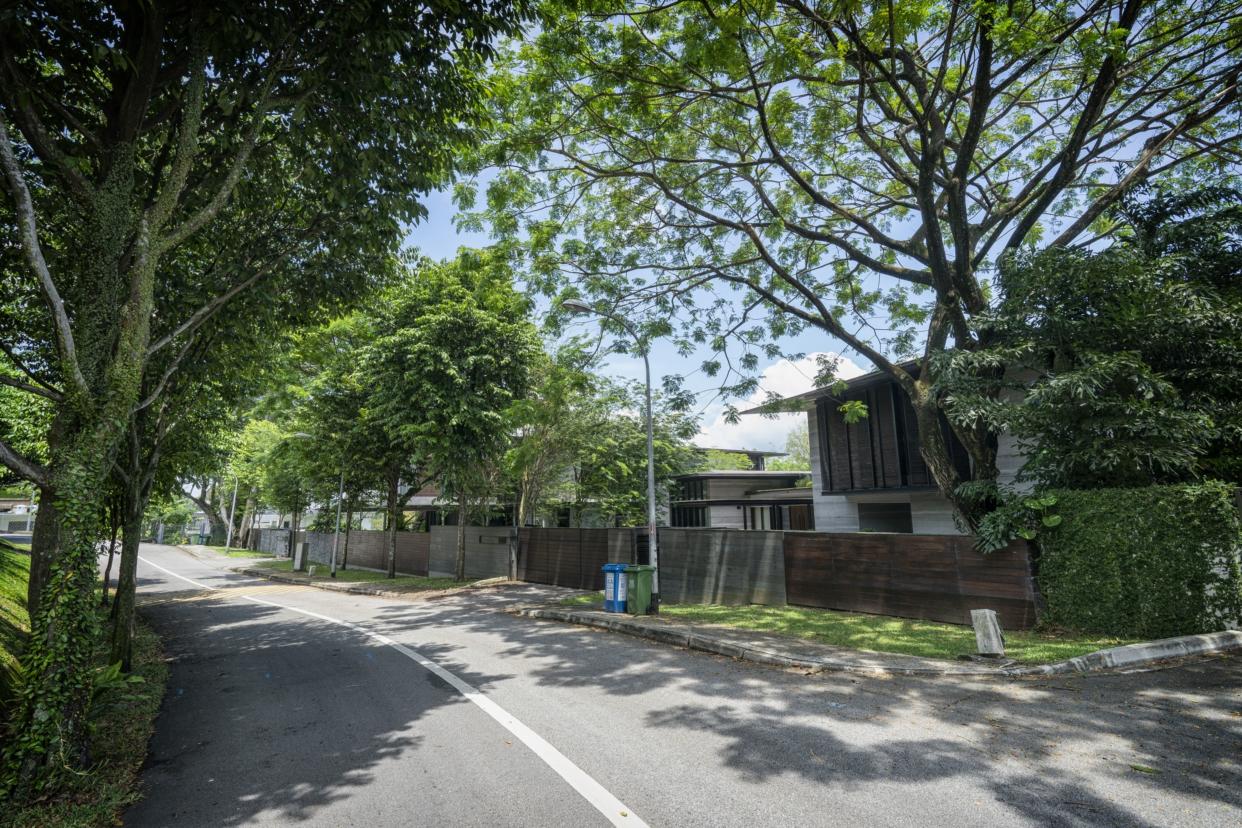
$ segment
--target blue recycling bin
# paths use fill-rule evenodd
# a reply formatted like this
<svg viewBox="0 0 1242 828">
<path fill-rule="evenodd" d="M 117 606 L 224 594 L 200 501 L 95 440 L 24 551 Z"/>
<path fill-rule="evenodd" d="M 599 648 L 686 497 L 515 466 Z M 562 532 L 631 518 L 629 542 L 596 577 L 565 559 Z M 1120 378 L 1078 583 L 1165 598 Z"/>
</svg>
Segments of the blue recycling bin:
<svg viewBox="0 0 1242 828">
<path fill-rule="evenodd" d="M 627 580 L 626 573 L 627 564 L 611 563 L 603 566 L 605 586 L 604 593 L 604 611 L 609 612 L 622 613 L 626 612 L 626 592 Z"/>
</svg>

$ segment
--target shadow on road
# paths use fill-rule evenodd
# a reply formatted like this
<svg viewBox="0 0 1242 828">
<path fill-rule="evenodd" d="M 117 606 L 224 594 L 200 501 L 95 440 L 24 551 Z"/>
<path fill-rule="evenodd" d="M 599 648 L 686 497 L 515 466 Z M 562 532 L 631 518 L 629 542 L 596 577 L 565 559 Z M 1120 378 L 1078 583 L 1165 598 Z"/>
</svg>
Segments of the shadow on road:
<svg viewBox="0 0 1242 828">
<path fill-rule="evenodd" d="M 221 593 L 177 590 L 148 596 L 139 611 L 159 632 L 173 669 L 144 772 L 146 798 L 125 815 L 126 825 L 243 825 L 271 819 L 281 821 L 309 821 L 319 809 L 373 783 L 376 767 L 424 744 L 417 724 L 435 711 L 471 704 L 460 694 L 395 651 L 349 629 L 291 616 L 273 607 L 226 598 Z M 419 650 L 481 689 L 508 676 L 482 675 L 455 661 L 453 647 L 422 646 Z M 202 727 L 201 717 L 210 717 L 210 727 Z M 201 776 L 205 768 L 215 770 L 207 779 Z"/>
<path fill-rule="evenodd" d="M 467 609 L 500 608 L 523 595 L 526 586 L 504 591 L 449 599 L 413 612 L 395 605 L 380 612 L 380 625 L 387 631 L 419 631 L 434 640 L 434 631 L 446 625 L 503 639 L 503 655 L 521 662 L 523 672 L 549 688 L 593 688 L 615 698 L 661 697 L 661 690 L 676 688 L 691 692 L 702 703 L 669 705 L 646 713 L 644 724 L 655 729 L 699 733 L 723 744 L 719 758 L 745 780 L 758 782 L 792 773 L 822 785 L 850 788 L 875 782 L 914 784 L 964 778 L 984 780 L 1015 817 L 1050 825 L 1147 825 L 1124 797 L 1104 798 L 1098 789 L 1134 785 L 1160 798 L 1168 794 L 1242 812 L 1242 658 L 1217 658 L 1155 672 L 1020 681 L 916 677 L 876 678 L 830 674 L 811 677 L 674 648 L 617 634 Z"/>
<path fill-rule="evenodd" d="M 1160 672 L 1017 682 L 958 678 L 870 678 L 837 674 L 809 677 L 599 631 L 514 617 L 499 611 L 515 602 L 547 598 L 539 587 L 516 587 L 412 603 L 377 602 L 366 626 L 407 643 L 484 691 L 517 675 L 550 691 L 582 688 L 595 705 L 600 695 L 637 711 L 642 728 L 713 746 L 717 762 L 751 785 L 791 775 L 832 790 L 857 791 L 877 783 L 906 786 L 914 796 L 925 783 L 970 781 L 976 794 L 989 791 L 1019 821 L 1056 825 L 1156 825 L 1140 799 L 1174 797 L 1177 813 L 1204 805 L 1216 814 L 1242 808 L 1242 659 L 1215 659 Z M 375 780 L 378 766 L 406 751 L 425 749 L 422 722 L 470 703 L 389 648 L 339 626 L 274 618 L 278 609 L 208 596 L 182 595 L 142 609 L 164 637 L 174 676 L 157 727 L 147 781 L 149 798 L 128 813 L 126 824 L 245 824 L 269 817 L 299 822 Z M 460 647 L 461 636 L 480 636 L 480 649 L 503 657 L 507 672 L 486 674 L 472 669 Z M 209 695 L 216 732 L 209 742 L 185 741 L 206 704 Z M 218 779 L 197 779 L 188 772 L 192 765 L 228 768 Z"/>
</svg>

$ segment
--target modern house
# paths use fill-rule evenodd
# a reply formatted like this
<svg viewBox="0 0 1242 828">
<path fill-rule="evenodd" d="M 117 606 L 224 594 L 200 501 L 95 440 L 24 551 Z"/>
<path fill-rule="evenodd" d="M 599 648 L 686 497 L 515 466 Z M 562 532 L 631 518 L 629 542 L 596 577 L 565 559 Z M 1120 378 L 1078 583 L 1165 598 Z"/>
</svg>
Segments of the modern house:
<svg viewBox="0 0 1242 828">
<path fill-rule="evenodd" d="M 928 534 L 961 534 L 950 503 L 940 494 L 919 452 L 919 433 L 913 408 L 904 392 L 888 374 L 877 371 L 847 381 L 841 393 L 821 388 L 789 399 L 806 405 L 810 440 L 814 527 L 821 532 L 890 532 Z M 1001 483 L 1011 483 L 1022 461 L 1014 438 L 1001 434 L 996 450 Z M 943 419 L 941 423 L 952 457 L 964 479 L 972 475 L 969 455 Z M 856 400 L 864 402 L 869 414 L 856 423 L 847 423 L 839 409 L 844 402 Z M 909 363 L 901 367 L 917 376 L 917 363 Z M 763 413 L 768 408 L 760 407 L 742 413 Z"/>
<path fill-rule="evenodd" d="M 26 496 L 0 498 L 0 534 L 29 534 L 33 529 L 33 523 L 37 509 L 32 499 Z"/>
<path fill-rule="evenodd" d="M 811 489 L 798 483 L 807 481 L 808 473 L 795 471 L 736 470 L 732 471 L 704 471 L 680 475 L 674 478 L 670 502 L 669 523 L 671 527 L 706 528 L 811 530 L 815 528 Z"/>
</svg>

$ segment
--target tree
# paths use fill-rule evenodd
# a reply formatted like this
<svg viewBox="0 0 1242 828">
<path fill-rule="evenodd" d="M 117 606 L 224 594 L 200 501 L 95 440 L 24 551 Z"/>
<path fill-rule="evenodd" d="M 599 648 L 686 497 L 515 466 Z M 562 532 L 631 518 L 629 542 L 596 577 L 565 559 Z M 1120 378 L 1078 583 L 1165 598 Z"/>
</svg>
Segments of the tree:
<svg viewBox="0 0 1242 828">
<path fill-rule="evenodd" d="M 753 468 L 753 464 L 747 455 L 736 452 L 732 452 L 715 449 L 708 449 L 703 453 L 702 462 L 704 470 L 749 470 Z"/>
<path fill-rule="evenodd" d="M 376 417 L 373 402 L 376 390 L 364 370 L 366 359 L 378 336 L 374 316 L 381 315 L 385 300 L 382 296 L 373 306 L 337 321 L 312 334 L 303 345 L 313 372 L 308 378 L 305 394 L 292 418 L 315 442 L 317 446 L 307 476 L 322 481 L 321 488 L 332 493 L 321 501 L 328 505 L 342 484 L 348 493 L 347 526 L 352 514 L 352 506 L 363 492 L 379 488 L 384 489 L 388 543 L 387 566 L 389 577 L 396 577 L 396 533 L 404 528 L 404 508 L 431 475 L 420 463 L 416 445 L 408 432 L 395 427 L 395 420 Z M 417 404 L 408 408 L 407 416 L 417 416 Z"/>
<path fill-rule="evenodd" d="M 486 251 L 463 251 L 454 261 L 442 264 L 420 263 L 388 299 L 386 314 L 378 324 L 380 332 L 365 356 L 365 376 L 372 391 L 367 414 L 389 432 L 412 445 L 421 465 L 436 472 L 444 490 L 456 497 L 459 509 L 456 579 L 464 579 L 464 535 L 468 501 L 490 496 L 502 458 L 512 439 L 509 411 L 527 392 L 531 367 L 538 352 L 538 340 L 528 318 L 529 302 L 514 289 L 507 263 Z"/>
<path fill-rule="evenodd" d="M 162 526 L 165 538 L 171 538 L 179 542 L 185 535 L 193 515 L 193 506 L 189 499 L 179 494 L 174 493 L 152 499 L 144 513 L 143 520 L 147 528 L 147 534 L 156 535 Z"/>
<path fill-rule="evenodd" d="M 787 436 L 785 448 L 786 457 L 771 458 L 766 465 L 770 470 L 791 471 L 811 471 L 811 465 L 809 431 L 808 421 L 804 415 Z"/>
<path fill-rule="evenodd" d="M 600 394 L 600 383 L 589 371 L 590 355 L 577 343 L 570 343 L 551 355 L 539 354 L 533 367 L 530 391 L 526 397 L 515 402 L 508 414 L 514 428 L 514 442 L 504 457 L 507 482 L 516 494 L 515 525 L 529 525 L 541 508 L 555 501 L 568 500 L 574 462 L 596 437 L 610 414 Z"/>
<path fill-rule="evenodd" d="M 4 205 L 4 279 L 18 287 L 0 323 L 5 355 L 24 377 L 22 389 L 54 403 L 45 465 L 0 444 L 0 463 L 41 488 L 38 605 L 31 607 L 34 644 L 27 649 L 5 785 L 23 796 L 53 787 L 64 769 L 87 764 L 85 717 L 89 695 L 90 605 L 103 484 L 135 412 L 157 404 L 170 377 L 202 342 L 205 325 L 241 294 L 257 286 L 299 285 L 305 263 L 336 257 L 357 266 L 382 261 L 400 240 L 402 225 L 422 215 L 416 198 L 443 179 L 479 95 L 474 70 L 494 35 L 514 31 L 521 9 L 517 5 L 472 3 L 447 6 L 311 3 L 219 9 L 201 4 L 148 3 L 26 8 L 0 23 L 0 165 L 11 200 Z M 220 239 L 240 230 L 250 254 L 171 264 L 201 243 L 208 228 Z M 155 357 L 168 360 L 150 388 L 142 384 Z M 155 313 L 163 307 L 176 308 L 171 318 Z"/>
<path fill-rule="evenodd" d="M 612 388 L 609 415 L 577 458 L 575 465 L 576 511 L 595 510 L 612 525 L 647 525 L 647 467 L 645 418 L 636 412 L 641 410 L 639 393 Z M 698 431 L 698 421 L 680 411 L 676 405 L 662 405 L 657 397 L 653 424 L 657 499 L 661 502 L 667 501 L 669 479 L 675 475 L 701 468 L 703 457 L 690 441 Z"/>
<path fill-rule="evenodd" d="M 976 480 L 996 479 L 995 435 L 937 394 L 937 356 L 950 346 L 969 351 L 986 345 L 973 321 L 989 309 L 991 268 L 1005 256 L 1034 246 L 1087 244 L 1113 227 L 1107 213 L 1128 190 L 1145 181 L 1229 176 L 1237 156 L 1238 2 L 1000 3 L 811 4 L 800 0 L 730 3 L 690 0 L 636 3 L 545 4 L 538 38 L 509 50 L 496 83 L 499 134 L 480 164 L 499 164 L 477 225 L 489 219 L 498 238 L 529 255 L 534 283 L 555 294 L 567 283 L 654 330 L 675 329 L 684 350 L 705 345 L 721 353 L 703 365 L 732 394 L 752 393 L 760 354 L 776 358 L 781 338 L 812 327 L 837 338 L 892 378 L 912 401 L 920 434 L 920 451 L 941 491 L 971 526 L 990 505 L 962 495 L 943 429 L 949 427 L 969 452 Z M 470 209 L 473 192 L 463 186 L 459 201 Z M 917 359 L 917 372 L 901 367 L 908 356 Z"/>
<path fill-rule="evenodd" d="M 1117 242 L 1101 250 L 1052 250 L 1016 258 L 1001 269 L 998 308 L 983 321 L 991 347 L 947 356 L 941 384 L 960 410 L 973 410 L 996 430 L 1007 430 L 1019 437 L 1026 460 L 1019 478 L 1044 486 L 1083 488 L 1138 486 L 1189 481 L 1216 475 L 1239 483 L 1242 466 L 1242 391 L 1236 382 L 1242 351 L 1242 195 L 1229 190 L 1211 189 L 1175 194 L 1156 192 L 1127 198 L 1116 213 L 1124 228 Z M 1006 374 L 985 370 L 1004 365 Z M 980 383 L 980 375 L 999 378 Z"/>
</svg>

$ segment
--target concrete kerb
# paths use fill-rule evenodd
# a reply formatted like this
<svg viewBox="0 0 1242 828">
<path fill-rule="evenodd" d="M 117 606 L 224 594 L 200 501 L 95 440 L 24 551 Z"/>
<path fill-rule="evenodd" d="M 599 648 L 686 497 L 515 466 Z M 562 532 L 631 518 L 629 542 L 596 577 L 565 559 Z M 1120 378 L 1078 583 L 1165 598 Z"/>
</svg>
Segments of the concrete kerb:
<svg viewBox="0 0 1242 828">
<path fill-rule="evenodd" d="M 1057 663 L 1024 667 L 987 665 L 975 663 L 947 663 L 940 665 L 902 663 L 904 656 L 887 656 L 888 663 L 874 663 L 886 660 L 885 654 L 866 653 L 867 664 L 847 658 L 805 658 L 764 648 L 743 646 L 706 633 L 702 629 L 673 626 L 656 626 L 623 616 L 610 617 L 553 607 L 524 607 L 509 610 L 512 614 L 535 619 L 559 621 L 613 631 L 685 648 L 776 667 L 811 672 L 840 672 L 869 675 L 973 676 L 979 677 L 1020 678 L 1097 672 L 1160 666 L 1174 659 L 1242 651 L 1242 631 L 1235 630 L 1167 639 L 1106 649 Z"/>
<path fill-rule="evenodd" d="M 1110 648 L 1098 651 L 1057 663 L 1025 668 L 1020 672 L 1024 675 L 1055 675 L 1094 672 L 1103 670 L 1137 668 L 1158 665 L 1166 661 L 1193 656 L 1242 651 L 1242 630 L 1227 630 L 1214 633 L 1177 637 Z"/>
</svg>

